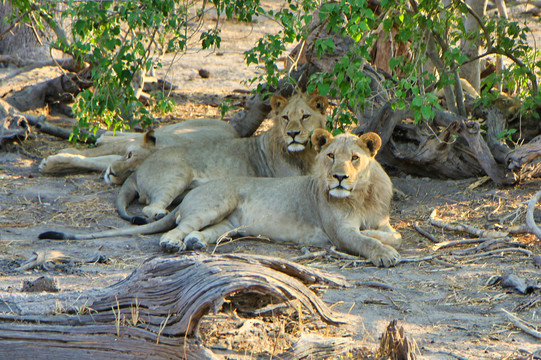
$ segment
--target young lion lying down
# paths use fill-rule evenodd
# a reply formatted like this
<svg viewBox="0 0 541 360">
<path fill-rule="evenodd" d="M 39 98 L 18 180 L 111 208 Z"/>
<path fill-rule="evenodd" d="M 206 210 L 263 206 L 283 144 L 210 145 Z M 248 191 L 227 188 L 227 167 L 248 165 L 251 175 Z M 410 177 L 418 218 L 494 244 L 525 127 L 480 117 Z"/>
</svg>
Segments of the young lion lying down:
<svg viewBox="0 0 541 360">
<path fill-rule="evenodd" d="M 326 130 L 317 129 L 311 138 L 317 154 L 313 176 L 278 178 L 241 178 L 219 179 L 202 185 L 189 192 L 176 210 L 160 220 L 150 224 L 91 234 L 71 235 L 55 232 L 42 233 L 39 238 L 68 239 L 88 239 L 124 235 L 162 232 L 173 228 L 176 216 L 177 227 L 161 236 L 160 244 L 167 250 L 199 249 L 216 242 L 224 233 L 245 235 L 263 235 L 275 240 L 288 241 L 304 245 L 323 246 L 333 244 L 338 248 L 367 258 L 378 266 L 393 266 L 401 259 L 399 254 L 393 247 L 400 245 L 401 237 L 390 225 L 389 216 L 392 187 L 391 181 L 374 157 L 381 144 L 381 139 L 376 133 L 367 133 L 360 137 L 345 134 L 334 137 Z"/>
</svg>

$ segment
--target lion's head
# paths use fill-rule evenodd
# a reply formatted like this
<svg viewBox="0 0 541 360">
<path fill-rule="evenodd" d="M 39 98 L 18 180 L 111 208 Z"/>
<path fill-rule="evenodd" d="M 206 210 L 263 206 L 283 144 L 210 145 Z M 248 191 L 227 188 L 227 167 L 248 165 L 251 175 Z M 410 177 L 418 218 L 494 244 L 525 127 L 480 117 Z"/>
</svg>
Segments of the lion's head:
<svg viewBox="0 0 541 360">
<path fill-rule="evenodd" d="M 365 190 L 372 180 L 371 176 L 377 174 L 371 174 L 372 166 L 375 162 L 374 158 L 382 143 L 380 136 L 375 133 L 367 133 L 359 137 L 352 134 L 343 134 L 333 137 L 327 130 L 321 129 L 316 129 L 312 136 L 312 143 L 315 149 L 318 153 L 316 160 L 317 168 L 315 173 L 322 177 L 322 180 L 326 190 L 331 197 L 338 198 L 346 198 L 351 197 L 353 193 Z"/>
<path fill-rule="evenodd" d="M 113 161 L 108 167 L 105 173 L 104 178 L 105 182 L 110 185 L 117 184 L 122 184 L 135 169 L 155 150 L 156 144 L 156 138 L 153 130 L 149 130 L 144 134 L 142 144 L 138 142 L 135 142 L 127 148 L 125 155 L 119 160 Z"/>
<path fill-rule="evenodd" d="M 313 131 L 318 128 L 325 128 L 327 120 L 326 113 L 328 102 L 326 98 L 318 95 L 310 96 L 303 94 L 297 94 L 288 99 L 278 95 L 273 96 L 270 101 L 274 123 L 273 130 L 277 136 L 281 138 L 286 147 L 289 152 L 299 152 L 305 150 Z"/>
</svg>

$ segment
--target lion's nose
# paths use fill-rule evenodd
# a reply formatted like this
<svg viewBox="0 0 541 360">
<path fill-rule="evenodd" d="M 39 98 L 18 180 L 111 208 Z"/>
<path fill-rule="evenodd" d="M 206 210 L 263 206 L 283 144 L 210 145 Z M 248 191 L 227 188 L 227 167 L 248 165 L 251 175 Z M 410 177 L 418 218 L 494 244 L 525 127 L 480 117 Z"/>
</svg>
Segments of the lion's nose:
<svg viewBox="0 0 541 360">
<path fill-rule="evenodd" d="M 288 131 L 287 134 L 293 139 L 298 135 L 300 134 L 300 131 Z"/>
<path fill-rule="evenodd" d="M 345 179 L 349 178 L 349 176 L 347 175 L 342 175 L 334 174 L 333 177 L 337 179 L 340 182 Z"/>
</svg>

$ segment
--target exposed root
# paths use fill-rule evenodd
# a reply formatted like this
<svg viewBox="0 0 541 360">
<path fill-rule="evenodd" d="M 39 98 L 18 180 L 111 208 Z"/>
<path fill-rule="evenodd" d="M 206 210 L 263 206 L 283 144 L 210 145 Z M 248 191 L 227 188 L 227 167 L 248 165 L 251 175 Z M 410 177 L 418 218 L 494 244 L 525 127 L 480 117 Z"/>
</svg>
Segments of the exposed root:
<svg viewBox="0 0 541 360">
<path fill-rule="evenodd" d="M 541 197 L 541 191 L 538 191 L 531 199 L 528 203 L 527 213 L 526 214 L 526 222 L 531 232 L 537 236 L 537 238 L 541 240 L 541 229 L 535 222 L 533 214 L 535 209 L 535 206 Z"/>
<path fill-rule="evenodd" d="M 478 237 L 498 238 L 507 237 L 509 233 L 497 231 L 491 230 L 484 230 L 473 227 L 468 225 L 462 224 L 451 224 L 437 218 L 437 211 L 435 208 L 430 215 L 430 222 L 432 225 L 452 231 L 465 232 Z"/>
<path fill-rule="evenodd" d="M 418 346 L 414 340 L 410 340 L 405 336 L 403 327 L 397 325 L 397 320 L 392 320 L 388 326 L 385 333 L 383 335 L 380 344 L 379 353 L 388 356 L 389 359 L 394 360 L 415 360 L 419 352 Z"/>
<path fill-rule="evenodd" d="M 541 339 L 541 332 L 540 332 L 536 330 L 525 321 L 517 317 L 506 310 L 502 308 L 501 310 L 502 312 L 509 321 L 515 326 L 530 335 L 535 337 L 539 339 Z"/>
</svg>

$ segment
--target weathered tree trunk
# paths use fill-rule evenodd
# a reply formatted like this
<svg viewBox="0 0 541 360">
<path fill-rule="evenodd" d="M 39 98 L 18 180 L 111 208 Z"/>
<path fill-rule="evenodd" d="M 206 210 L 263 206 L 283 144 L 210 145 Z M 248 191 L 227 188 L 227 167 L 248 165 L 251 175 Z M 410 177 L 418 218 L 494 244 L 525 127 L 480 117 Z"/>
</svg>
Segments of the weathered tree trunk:
<svg viewBox="0 0 541 360">
<path fill-rule="evenodd" d="M 466 17 L 465 29 L 467 33 L 475 34 L 471 37 L 465 39 L 462 46 L 464 55 L 471 59 L 476 58 L 480 53 L 481 42 L 479 38 L 480 29 L 479 20 L 483 18 L 486 14 L 486 9 L 488 0 L 467 0 L 466 2 L 471 10 Z M 462 66 L 461 71 L 461 77 L 469 81 L 475 90 L 479 92 L 480 88 L 480 74 L 481 72 L 479 59 Z"/>
<path fill-rule="evenodd" d="M 521 180 L 537 177 L 541 177 L 541 134 L 528 143 L 518 147 L 506 155 L 506 162 L 508 169 L 515 173 L 518 179 Z"/>
<path fill-rule="evenodd" d="M 30 59 L 39 59 L 44 57 L 48 52 L 48 47 L 38 43 L 34 28 L 11 22 L 6 22 L 2 21 L 0 24 L 0 55 L 16 55 L 23 58 Z M 6 1 L 7 2 L 0 2 L 0 19 L 6 19 L 13 14 L 13 8 L 10 2 Z"/>
<path fill-rule="evenodd" d="M 92 82 L 84 80 L 89 71 L 85 69 L 81 73 L 77 74 L 69 73 L 41 83 L 26 87 L 22 90 L 10 93 L 4 97 L 4 100 L 9 103 L 18 110 L 22 112 L 37 109 L 43 107 L 48 103 L 57 102 L 72 102 L 74 97 L 81 91 L 92 86 Z"/>
<path fill-rule="evenodd" d="M 91 313 L 72 313 L 65 315 L 53 315 L 49 313 L 28 314 L 30 307 L 22 303 L 20 298 L 2 300 L 11 311 L 25 314 L 0 314 L 0 358 L 67 359 L 117 359 L 138 358 L 161 359 L 213 359 L 217 358 L 211 351 L 197 342 L 199 325 L 202 317 L 208 313 L 218 311 L 226 296 L 258 293 L 278 301 L 286 302 L 295 299 L 309 312 L 320 316 L 322 320 L 330 324 L 344 323 L 344 318 L 332 312 L 305 284 L 324 283 L 342 286 L 347 285 L 343 279 L 294 263 L 270 257 L 246 255 L 206 255 L 193 253 L 172 257 L 153 258 L 145 262 L 126 279 L 110 287 L 79 294 L 76 299 L 70 299 L 68 294 L 47 295 L 51 304 L 49 312 L 55 299 L 71 309 L 89 309 Z M 348 350 L 343 339 L 332 354 L 338 354 Z M 41 294 L 25 300 L 34 303 L 46 295 Z M 328 349 L 324 354 L 330 354 L 328 343 L 318 349 Z M 312 358 L 320 358 L 315 351 Z"/>
</svg>

